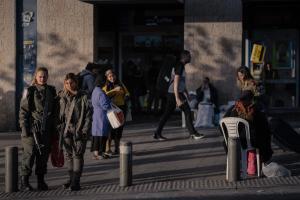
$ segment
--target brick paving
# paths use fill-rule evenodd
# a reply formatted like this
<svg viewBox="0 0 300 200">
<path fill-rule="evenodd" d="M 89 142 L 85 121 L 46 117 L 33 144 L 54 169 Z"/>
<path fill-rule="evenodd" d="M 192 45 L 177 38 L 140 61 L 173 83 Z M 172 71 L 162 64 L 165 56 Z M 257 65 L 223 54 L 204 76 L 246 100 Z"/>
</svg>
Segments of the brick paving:
<svg viewBox="0 0 300 200">
<path fill-rule="evenodd" d="M 129 199 L 197 199 L 204 195 L 206 199 L 219 199 L 223 193 L 226 200 L 226 195 L 237 198 L 247 194 L 251 200 L 261 197 L 265 199 L 271 198 L 274 194 L 279 193 L 288 199 L 300 199 L 300 193 L 298 194 L 300 187 L 300 155 L 292 152 L 285 152 L 274 145 L 273 148 L 275 150 L 274 161 L 282 164 L 292 171 L 292 177 L 284 178 L 262 178 L 250 177 L 246 180 L 235 183 L 229 183 L 225 181 L 225 169 L 226 157 L 222 145 L 222 137 L 217 128 L 203 129 L 198 130 L 205 135 L 205 138 L 197 141 L 188 138 L 187 130 L 181 128 L 181 124 L 179 119 L 175 117 L 166 127 L 163 133 L 169 139 L 166 141 L 159 142 L 152 139 L 152 135 L 155 129 L 156 124 L 153 119 L 141 123 L 129 124 L 125 129 L 123 139 L 133 142 L 133 186 L 125 188 L 119 187 L 119 160 L 117 156 L 106 160 L 92 160 L 89 148 L 90 142 L 85 157 L 85 164 L 84 173 L 81 181 L 83 189 L 78 192 L 71 192 L 61 189 L 61 185 L 67 177 L 66 168 L 59 169 L 53 168 L 49 162 L 49 171 L 47 175 L 46 180 L 50 187 L 50 190 L 45 192 L 20 192 L 9 194 L 4 194 L 4 147 L 8 145 L 20 145 L 19 137 L 19 133 L 0 133 L 0 192 L 0 199 L 78 199 Z M 31 185 L 36 186 L 35 176 L 31 176 Z"/>
</svg>

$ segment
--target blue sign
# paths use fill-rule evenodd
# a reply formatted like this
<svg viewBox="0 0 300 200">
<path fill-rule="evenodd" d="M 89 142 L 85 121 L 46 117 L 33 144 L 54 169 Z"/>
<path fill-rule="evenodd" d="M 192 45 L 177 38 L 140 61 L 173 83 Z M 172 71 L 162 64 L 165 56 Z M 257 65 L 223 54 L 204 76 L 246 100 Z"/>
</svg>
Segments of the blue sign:
<svg viewBox="0 0 300 200">
<path fill-rule="evenodd" d="M 23 40 L 23 87 L 27 87 L 31 84 L 36 67 L 37 49 L 37 26 L 36 9 L 37 11 L 36 4 L 37 4 L 36 0 L 23 0 L 22 18 Z"/>
</svg>

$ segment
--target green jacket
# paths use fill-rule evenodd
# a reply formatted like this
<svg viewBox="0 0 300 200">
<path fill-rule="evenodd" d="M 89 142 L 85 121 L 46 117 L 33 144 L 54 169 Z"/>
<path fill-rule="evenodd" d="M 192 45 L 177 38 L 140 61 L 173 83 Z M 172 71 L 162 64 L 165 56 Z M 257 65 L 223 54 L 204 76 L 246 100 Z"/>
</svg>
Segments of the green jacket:
<svg viewBox="0 0 300 200">
<path fill-rule="evenodd" d="M 76 137 L 80 137 L 83 133 L 86 137 L 90 131 L 92 119 L 91 110 L 89 106 L 87 94 L 83 91 L 79 91 L 76 95 L 72 97 L 64 91 L 60 91 L 58 95 L 58 119 L 57 126 L 59 133 L 63 134 L 67 120 L 67 118 L 71 104 L 72 99 L 75 98 L 75 104 L 70 122 L 69 129 L 70 130 L 75 130 Z"/>
<path fill-rule="evenodd" d="M 54 125 L 54 119 L 56 107 L 56 92 L 55 87 L 48 85 L 41 86 L 39 85 L 33 85 L 24 90 L 23 96 L 21 100 L 20 106 L 19 119 L 19 123 L 22 130 L 26 130 L 32 133 L 33 124 L 37 124 L 40 130 L 42 127 L 42 122 L 44 114 L 44 110 L 45 100 L 48 99 L 47 113 L 46 118 L 45 126 L 45 130 L 48 134 L 55 130 L 53 129 Z M 46 97 L 46 90 L 47 94 L 48 97 Z"/>
</svg>

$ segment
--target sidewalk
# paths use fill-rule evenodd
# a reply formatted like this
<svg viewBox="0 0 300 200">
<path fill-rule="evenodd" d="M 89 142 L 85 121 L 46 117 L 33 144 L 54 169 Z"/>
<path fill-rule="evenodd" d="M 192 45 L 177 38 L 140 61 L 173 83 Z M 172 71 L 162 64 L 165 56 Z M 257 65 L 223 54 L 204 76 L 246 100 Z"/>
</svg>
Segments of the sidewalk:
<svg viewBox="0 0 300 200">
<path fill-rule="evenodd" d="M 279 193 L 281 199 L 300 199 L 300 163 L 299 165 L 300 155 L 290 152 L 284 152 L 274 145 L 274 161 L 282 164 L 292 171 L 293 177 L 283 178 L 259 178 L 253 177 L 246 180 L 235 183 L 229 183 L 225 181 L 225 169 L 226 157 L 221 143 L 223 139 L 219 132 L 216 128 L 198 130 L 205 135 L 205 138 L 197 141 L 188 138 L 188 134 L 187 130 L 181 128 L 181 121 L 176 119 L 168 123 L 163 133 L 169 140 L 160 142 L 153 140 L 152 135 L 155 129 L 156 123 L 148 122 L 128 125 L 125 129 L 123 139 L 133 142 L 133 186 L 125 188 L 119 187 L 119 161 L 118 157 L 106 160 L 95 161 L 91 159 L 90 148 L 90 143 L 88 143 L 88 147 L 85 157 L 85 166 L 82 181 L 82 190 L 78 192 L 71 192 L 61 189 L 61 185 L 67 178 L 66 168 L 56 169 L 49 164 L 49 171 L 46 177 L 46 180 L 50 187 L 50 191 L 40 192 L 20 192 L 8 195 L 3 193 L 4 187 L 4 152 L 1 150 L 7 145 L 20 145 L 19 138 L 19 134 L 0 134 L 0 144 L 1 148 L 0 153 L 0 199 L 78 199 L 199 199 L 200 197 L 206 199 L 240 199 L 247 194 L 247 199 L 277 199 Z M 32 186 L 36 186 L 35 176 L 31 176 Z"/>
</svg>

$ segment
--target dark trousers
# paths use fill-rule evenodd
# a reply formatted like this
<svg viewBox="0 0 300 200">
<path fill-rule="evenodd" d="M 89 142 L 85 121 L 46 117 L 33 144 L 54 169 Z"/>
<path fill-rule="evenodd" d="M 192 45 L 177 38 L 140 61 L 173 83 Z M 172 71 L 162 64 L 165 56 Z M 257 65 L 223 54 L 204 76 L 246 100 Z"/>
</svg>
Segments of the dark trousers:
<svg viewBox="0 0 300 200">
<path fill-rule="evenodd" d="M 259 111 L 254 114 L 254 116 L 253 123 L 250 123 L 250 128 L 253 127 L 251 133 L 250 133 L 252 138 L 253 138 L 251 142 L 253 146 L 258 148 L 260 151 L 261 158 L 262 162 L 266 162 L 270 160 L 272 156 L 273 152 L 271 145 L 271 133 L 265 113 L 259 112 Z"/>
<path fill-rule="evenodd" d="M 149 91 L 149 95 L 147 101 L 147 112 L 151 112 L 152 108 L 152 104 L 154 101 L 154 107 L 153 111 L 156 112 L 158 112 L 159 100 L 159 96 L 155 88 L 155 86 L 151 86 Z"/>
<path fill-rule="evenodd" d="M 86 142 L 85 140 L 81 140 L 75 141 L 73 137 L 73 136 L 69 137 L 64 138 L 64 139 L 65 159 L 67 168 L 68 168 L 68 171 L 73 172 L 71 171 L 81 174 L 83 169 L 84 161 L 84 155 L 86 148 Z"/>
<path fill-rule="evenodd" d="M 157 128 L 155 134 L 157 135 L 161 135 L 162 130 L 165 124 L 175 109 L 176 107 L 176 103 L 175 94 L 173 93 L 169 93 L 167 99 L 166 108 L 160 120 Z M 186 98 L 184 94 L 183 93 L 179 93 L 180 97 L 180 99 L 184 102 L 179 108 L 184 112 L 186 120 L 186 124 L 190 135 L 192 135 L 196 133 L 196 131 L 193 125 L 193 123 L 192 114 Z"/>
<path fill-rule="evenodd" d="M 109 140 L 114 140 L 115 144 L 115 153 L 118 153 L 119 151 L 120 139 L 121 141 L 123 131 L 124 125 L 116 129 L 111 129 L 110 136 Z M 123 106 L 118 106 L 123 112 L 123 113 L 126 119 L 127 109 L 126 105 L 121 105 Z"/>
<path fill-rule="evenodd" d="M 119 152 L 120 140 L 121 140 L 124 126 L 122 126 L 116 129 L 112 129 L 111 132 L 111 139 L 114 140 L 115 148 L 115 153 L 118 153 Z"/>
<path fill-rule="evenodd" d="M 99 155 L 101 155 L 105 152 L 107 137 L 105 136 L 93 136 L 92 139 L 91 148 L 91 152 L 96 151 L 100 152 L 99 153 Z"/>
</svg>

